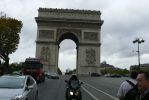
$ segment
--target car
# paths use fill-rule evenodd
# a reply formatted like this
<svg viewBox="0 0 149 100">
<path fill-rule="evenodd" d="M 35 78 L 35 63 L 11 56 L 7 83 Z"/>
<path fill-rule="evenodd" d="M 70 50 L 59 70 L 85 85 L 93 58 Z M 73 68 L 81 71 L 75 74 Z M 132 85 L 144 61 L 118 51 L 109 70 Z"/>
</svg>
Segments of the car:
<svg viewBox="0 0 149 100">
<path fill-rule="evenodd" d="M 118 78 L 120 78 L 122 76 L 118 74 L 113 74 L 109 77 Z"/>
<path fill-rule="evenodd" d="M 98 73 L 91 73 L 91 77 L 97 77 L 102 76 Z"/>
<path fill-rule="evenodd" d="M 111 77 L 111 74 L 106 74 L 103 76 L 107 77 Z"/>
<path fill-rule="evenodd" d="M 38 96 L 38 90 L 36 82 L 33 78 L 34 77 L 32 77 L 28 75 L 4 75 L 0 77 L 0 100 L 37 100 Z"/>
<path fill-rule="evenodd" d="M 19 71 L 16 71 L 12 72 L 12 75 L 21 75 L 21 72 Z"/>
<path fill-rule="evenodd" d="M 59 75 L 56 73 L 52 73 L 48 72 L 47 74 L 47 78 L 55 79 L 59 79 Z"/>
</svg>

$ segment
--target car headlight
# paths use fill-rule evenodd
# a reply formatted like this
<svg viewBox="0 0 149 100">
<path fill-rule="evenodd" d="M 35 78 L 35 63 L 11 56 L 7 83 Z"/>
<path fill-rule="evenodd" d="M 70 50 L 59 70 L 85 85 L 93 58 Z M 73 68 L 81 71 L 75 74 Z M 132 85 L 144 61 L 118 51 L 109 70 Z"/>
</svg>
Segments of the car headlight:
<svg viewBox="0 0 149 100">
<path fill-rule="evenodd" d="M 70 95 L 73 95 L 73 92 L 70 92 Z"/>
<path fill-rule="evenodd" d="M 22 100 L 23 96 L 24 95 L 17 95 L 13 97 L 12 96 L 11 100 Z"/>
<path fill-rule="evenodd" d="M 75 94 L 77 96 L 79 94 L 78 90 Z"/>
</svg>

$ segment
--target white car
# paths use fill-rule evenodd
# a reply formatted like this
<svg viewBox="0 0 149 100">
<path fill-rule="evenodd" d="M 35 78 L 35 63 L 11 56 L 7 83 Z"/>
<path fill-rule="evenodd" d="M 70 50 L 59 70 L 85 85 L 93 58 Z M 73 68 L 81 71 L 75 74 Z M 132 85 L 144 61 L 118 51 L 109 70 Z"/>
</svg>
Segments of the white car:
<svg viewBox="0 0 149 100">
<path fill-rule="evenodd" d="M 3 75 L 5 76 L 1 76 L 0 79 L 0 100 L 37 100 L 38 96 L 38 90 L 36 82 L 32 77 L 27 75 L 28 76 L 12 75 Z"/>
</svg>

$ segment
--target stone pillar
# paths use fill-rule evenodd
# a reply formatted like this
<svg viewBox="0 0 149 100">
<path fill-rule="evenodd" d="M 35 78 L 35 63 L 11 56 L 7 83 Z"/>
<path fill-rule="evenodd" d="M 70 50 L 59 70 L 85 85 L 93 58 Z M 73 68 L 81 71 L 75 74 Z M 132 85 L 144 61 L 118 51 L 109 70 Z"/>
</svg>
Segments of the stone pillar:
<svg viewBox="0 0 149 100">
<path fill-rule="evenodd" d="M 58 45 L 57 44 L 53 44 L 43 45 L 44 44 L 40 45 L 42 44 L 37 44 L 36 55 L 37 58 L 40 58 L 43 64 L 43 66 L 44 70 L 48 70 L 52 72 L 56 72 L 57 74 L 58 64 Z"/>
<path fill-rule="evenodd" d="M 99 73 L 97 69 L 98 67 L 99 69 L 100 63 L 100 47 L 98 46 L 81 45 L 79 45 L 78 54 L 78 74 L 86 74 L 95 73 Z"/>
</svg>

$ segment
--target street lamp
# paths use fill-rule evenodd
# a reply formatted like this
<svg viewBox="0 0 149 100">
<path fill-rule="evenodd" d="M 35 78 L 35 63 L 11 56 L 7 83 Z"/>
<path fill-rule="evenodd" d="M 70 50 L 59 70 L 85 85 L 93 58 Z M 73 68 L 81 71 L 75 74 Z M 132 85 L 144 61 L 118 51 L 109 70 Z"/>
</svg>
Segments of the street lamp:
<svg viewBox="0 0 149 100">
<path fill-rule="evenodd" d="M 134 43 L 138 43 L 138 51 L 135 52 L 138 52 L 138 61 L 139 71 L 140 69 L 140 57 L 139 44 L 140 44 L 144 42 L 145 42 L 145 40 L 138 38 L 137 38 L 132 42 Z"/>
</svg>

